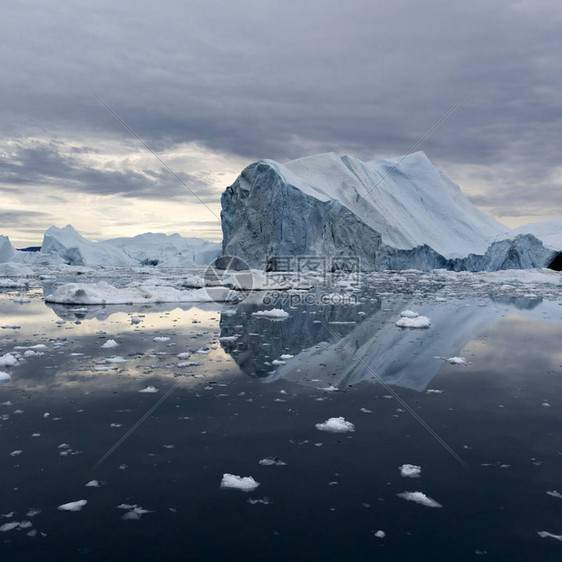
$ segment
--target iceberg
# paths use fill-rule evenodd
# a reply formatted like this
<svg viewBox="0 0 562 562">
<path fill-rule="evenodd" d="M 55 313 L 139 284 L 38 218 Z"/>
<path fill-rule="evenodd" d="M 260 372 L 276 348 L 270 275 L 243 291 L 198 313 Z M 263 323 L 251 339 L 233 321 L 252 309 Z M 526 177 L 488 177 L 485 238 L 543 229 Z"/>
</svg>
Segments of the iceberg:
<svg viewBox="0 0 562 562">
<path fill-rule="evenodd" d="M 166 267 L 187 267 L 210 264 L 220 253 L 221 244 L 197 238 L 185 238 L 177 234 L 146 233 L 130 238 L 125 237 L 96 242 L 88 240 L 78 233 L 70 224 L 62 228 L 52 226 L 46 231 L 39 251 L 28 252 L 14 249 L 7 236 L 0 236 L 0 263 L 11 262 L 26 263 L 32 265 L 59 265 L 64 264 L 76 266 L 133 267 L 145 265 L 158 265 Z"/>
<path fill-rule="evenodd" d="M 261 160 L 248 166 L 222 196 L 221 220 L 223 233 L 222 256 L 237 256 L 253 267 L 275 269 L 275 257 L 313 256 L 330 260 L 332 270 L 336 259 L 358 257 L 363 271 L 415 269 L 428 270 L 439 268 L 460 271 L 470 271 L 546 267 L 552 263 L 561 247 L 550 242 L 562 237 L 562 220 L 545 227 L 513 232 L 474 206 L 462 193 L 460 188 L 434 167 L 422 151 L 397 158 L 363 162 L 355 158 L 330 153 L 299 159 L 283 164 L 270 160 Z"/>
</svg>

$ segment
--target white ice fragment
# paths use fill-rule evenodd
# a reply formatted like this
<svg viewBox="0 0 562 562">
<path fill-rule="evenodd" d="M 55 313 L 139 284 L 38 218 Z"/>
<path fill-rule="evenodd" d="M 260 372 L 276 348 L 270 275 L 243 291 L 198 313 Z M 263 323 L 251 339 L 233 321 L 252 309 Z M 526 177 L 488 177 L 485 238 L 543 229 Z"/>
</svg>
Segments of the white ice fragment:
<svg viewBox="0 0 562 562">
<path fill-rule="evenodd" d="M 280 356 L 281 361 L 282 360 L 288 360 L 293 358 L 295 356 L 288 354 L 284 354 Z"/>
<path fill-rule="evenodd" d="M 157 336 L 153 338 L 153 341 L 158 342 L 166 342 L 170 340 L 170 337 L 164 336 Z"/>
<path fill-rule="evenodd" d="M 6 373 L 7 372 L 0 371 L 0 382 L 7 381 L 9 381 L 11 378 L 10 374 Z"/>
<path fill-rule="evenodd" d="M 12 354 L 8 353 L 0 357 L 0 367 L 11 367 L 17 365 L 18 363 L 17 359 Z"/>
<path fill-rule="evenodd" d="M 344 417 L 333 417 L 335 418 L 330 418 L 324 422 L 316 424 L 315 426 L 318 430 L 339 433 L 351 432 L 355 431 L 355 427 L 353 423 L 345 420 Z"/>
<path fill-rule="evenodd" d="M 275 308 L 270 310 L 259 311 L 252 313 L 252 316 L 265 318 L 275 320 L 282 320 L 286 319 L 289 315 L 285 310 Z"/>
<path fill-rule="evenodd" d="M 380 530 L 379 530 L 374 533 L 374 535 L 375 537 L 380 538 L 385 538 L 386 534 L 384 531 Z"/>
<path fill-rule="evenodd" d="M 414 312 L 410 310 L 406 310 L 402 312 L 401 313 L 401 317 L 406 318 L 416 318 L 420 315 L 416 312 Z"/>
<path fill-rule="evenodd" d="M 189 359 L 190 355 L 191 355 L 190 352 L 184 352 L 177 354 L 177 358 L 180 359 Z"/>
<path fill-rule="evenodd" d="M 467 363 L 465 358 L 458 356 L 453 356 L 455 357 L 450 357 L 446 359 L 447 362 L 454 365 L 466 365 Z"/>
<path fill-rule="evenodd" d="M 223 476 L 221 483 L 221 488 L 227 488 L 238 489 L 245 492 L 249 492 L 255 490 L 260 484 L 256 482 L 254 478 L 250 476 L 246 477 L 241 477 L 233 474 L 225 473 Z"/>
<path fill-rule="evenodd" d="M 394 324 L 398 327 L 404 328 L 423 329 L 431 327 L 431 322 L 429 318 L 424 316 L 418 316 L 414 318 L 402 317 Z"/>
<path fill-rule="evenodd" d="M 555 490 L 551 491 L 547 491 L 546 493 L 551 496 L 554 497 L 562 499 L 562 494 Z"/>
<path fill-rule="evenodd" d="M 103 349 L 108 349 L 117 347 L 119 345 L 115 340 L 111 339 L 109 339 L 100 347 Z"/>
<path fill-rule="evenodd" d="M 418 491 L 414 492 L 406 492 L 398 493 L 397 496 L 402 498 L 406 500 L 421 504 L 427 507 L 437 508 L 441 508 L 443 506 L 422 492 Z"/>
<path fill-rule="evenodd" d="M 131 320 L 131 324 L 138 324 L 143 320 L 140 317 L 136 316 L 132 316 L 130 320 Z"/>
<path fill-rule="evenodd" d="M 152 386 L 147 386 L 147 387 L 139 391 L 141 393 L 157 393 L 158 391 L 158 389 L 156 387 Z"/>
<path fill-rule="evenodd" d="M 550 532 L 543 531 L 536 533 L 542 538 L 551 538 L 555 539 L 559 541 L 562 541 L 562 535 L 558 535 L 550 533 Z"/>
<path fill-rule="evenodd" d="M 399 467 L 400 473 L 402 477 L 419 478 L 421 473 L 421 467 L 416 465 L 408 464 L 404 464 Z"/>
<path fill-rule="evenodd" d="M 261 460 L 260 459 L 259 464 L 263 466 L 286 466 L 287 463 L 283 461 L 276 457 L 267 457 Z"/>
<path fill-rule="evenodd" d="M 75 501 L 60 505 L 56 508 L 62 511 L 69 511 L 74 512 L 79 511 L 88 503 L 87 500 L 83 499 L 81 500 Z"/>
<path fill-rule="evenodd" d="M 9 455 L 13 457 L 21 455 L 23 451 L 21 450 L 15 450 L 9 453 Z"/>
<path fill-rule="evenodd" d="M 85 487 L 100 487 L 100 484 L 98 480 L 92 480 L 85 484 Z"/>
</svg>

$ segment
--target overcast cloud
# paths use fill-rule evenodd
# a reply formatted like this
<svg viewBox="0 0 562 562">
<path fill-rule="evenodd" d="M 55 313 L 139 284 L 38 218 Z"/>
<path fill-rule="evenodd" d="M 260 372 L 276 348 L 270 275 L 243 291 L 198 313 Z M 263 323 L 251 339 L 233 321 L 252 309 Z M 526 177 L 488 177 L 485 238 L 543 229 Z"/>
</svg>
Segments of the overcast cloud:
<svg viewBox="0 0 562 562">
<path fill-rule="evenodd" d="M 481 207 L 510 225 L 562 216 L 561 182 L 562 71 L 560 63 L 562 7 L 558 1 L 442 1 L 396 0 L 392 2 L 315 0 L 169 1 L 26 2 L 4 1 L 0 10 L 0 195 L 5 213 L 29 212 L 29 236 L 9 223 L 11 215 L 0 215 L 0 231 L 26 242 L 36 241 L 35 229 L 66 222 L 65 205 L 83 206 L 90 219 L 74 213 L 75 226 L 99 237 L 163 228 L 194 235 L 198 221 L 213 238 L 221 237 L 219 223 L 96 99 L 98 95 L 173 169 L 191 189 L 218 213 L 220 192 L 247 163 L 266 157 L 282 161 L 323 151 L 347 152 L 363 159 L 404 154 L 462 98 L 464 103 L 419 147 Z M 119 201 L 131 209 L 98 222 L 91 217 Z"/>
</svg>

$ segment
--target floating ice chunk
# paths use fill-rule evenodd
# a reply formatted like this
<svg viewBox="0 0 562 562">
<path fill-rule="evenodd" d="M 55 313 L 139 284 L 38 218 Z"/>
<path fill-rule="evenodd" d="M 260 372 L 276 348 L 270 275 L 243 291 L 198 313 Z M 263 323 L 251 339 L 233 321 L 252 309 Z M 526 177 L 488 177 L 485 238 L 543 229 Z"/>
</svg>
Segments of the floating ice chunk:
<svg viewBox="0 0 562 562">
<path fill-rule="evenodd" d="M 218 337 L 219 341 L 224 342 L 234 342 L 240 337 L 236 335 L 232 335 L 234 336 L 228 336 Z"/>
<path fill-rule="evenodd" d="M 221 483 L 221 488 L 227 488 L 238 489 L 245 492 L 249 492 L 255 490 L 260 484 L 256 482 L 254 478 L 250 476 L 246 477 L 242 477 L 227 473 L 226 472 L 223 476 Z"/>
<path fill-rule="evenodd" d="M 267 497 L 256 499 L 250 498 L 246 501 L 250 504 L 253 505 L 259 504 L 268 505 L 272 503 L 270 499 Z"/>
<path fill-rule="evenodd" d="M 285 310 L 275 308 L 270 310 L 259 311 L 252 313 L 252 316 L 265 318 L 275 320 L 282 320 L 286 319 L 289 315 Z"/>
<path fill-rule="evenodd" d="M 157 393 L 158 391 L 158 389 L 156 387 L 152 386 L 147 386 L 147 387 L 139 391 L 141 393 Z"/>
<path fill-rule="evenodd" d="M 374 535 L 375 537 L 380 538 L 385 538 L 386 534 L 384 531 L 380 530 L 379 530 L 374 533 Z"/>
<path fill-rule="evenodd" d="M 23 451 L 21 450 L 15 450 L 9 453 L 9 455 L 13 457 L 21 455 Z"/>
<path fill-rule="evenodd" d="M 288 360 L 293 358 L 295 356 L 288 354 L 284 354 L 280 356 L 281 361 L 282 360 Z"/>
<path fill-rule="evenodd" d="M 286 362 L 282 360 L 278 360 L 276 359 L 271 362 L 272 365 L 276 366 L 285 365 L 286 363 Z"/>
<path fill-rule="evenodd" d="M 98 480 L 92 480 L 85 484 L 85 487 L 100 487 L 100 484 Z"/>
<path fill-rule="evenodd" d="M 69 511 L 73 512 L 80 511 L 88 502 L 84 499 L 64 504 L 60 505 L 56 508 L 62 511 Z"/>
<path fill-rule="evenodd" d="M 551 538 L 555 539 L 559 541 L 562 541 L 562 535 L 556 535 L 549 532 L 543 531 L 536 533 L 542 538 Z"/>
<path fill-rule="evenodd" d="M 546 493 L 551 496 L 554 497 L 562 499 L 562 494 L 555 490 L 551 491 L 547 491 Z"/>
<path fill-rule="evenodd" d="M 397 326 L 402 328 L 406 328 L 423 329 L 431 327 L 431 322 L 429 318 L 424 316 L 417 316 L 414 318 L 406 317 L 402 317 L 394 324 Z"/>
<path fill-rule="evenodd" d="M 136 324 L 140 324 L 142 320 L 141 318 L 137 316 L 132 316 L 130 320 L 131 320 L 131 324 L 136 325 Z"/>
<path fill-rule="evenodd" d="M 353 423 L 345 420 L 344 417 L 337 417 L 333 418 L 330 418 L 324 422 L 316 424 L 315 426 L 318 430 L 323 431 L 338 433 L 352 432 L 355 431 L 355 427 Z"/>
<path fill-rule="evenodd" d="M 458 356 L 453 356 L 455 357 L 450 357 L 446 359 L 447 362 L 454 365 L 466 365 L 467 363 L 465 358 Z"/>
<path fill-rule="evenodd" d="M 153 341 L 158 342 L 165 342 L 170 341 L 170 337 L 164 336 L 157 336 L 153 338 Z"/>
<path fill-rule="evenodd" d="M 107 358 L 105 361 L 106 363 L 113 364 L 125 363 L 129 361 L 120 356 L 113 356 L 115 357 Z"/>
<path fill-rule="evenodd" d="M 129 510 L 122 517 L 122 519 L 127 520 L 138 520 L 143 515 L 152 512 L 145 509 L 135 504 L 131 505 L 127 504 L 122 504 L 118 506 L 117 505 L 118 509 L 122 509 Z"/>
<path fill-rule="evenodd" d="M 0 532 L 7 532 L 17 528 L 21 525 L 20 524 L 19 522 L 13 521 L 15 522 L 12 522 L 6 523 L 0 526 Z"/>
<path fill-rule="evenodd" d="M 7 372 L 0 371 L 0 382 L 2 382 L 9 381 L 11 378 L 10 374 L 6 373 Z"/>
<path fill-rule="evenodd" d="M 17 350 L 40 350 L 47 349 L 47 345 L 45 344 L 34 344 L 36 345 L 22 346 L 15 346 L 14 349 Z"/>
<path fill-rule="evenodd" d="M 109 339 L 100 347 L 103 349 L 109 349 L 117 347 L 119 345 L 115 340 L 111 339 Z"/>
<path fill-rule="evenodd" d="M 12 354 L 8 353 L 0 357 L 0 367 L 9 367 L 17 365 L 18 362 L 16 358 Z"/>
<path fill-rule="evenodd" d="M 190 352 L 184 352 L 177 354 L 177 358 L 180 359 L 189 359 L 190 355 L 191 355 Z"/>
<path fill-rule="evenodd" d="M 182 361 L 184 362 L 180 362 L 175 365 L 176 367 L 180 368 L 192 366 L 196 366 L 200 364 L 200 363 L 193 361 Z"/>
<path fill-rule="evenodd" d="M 268 458 L 261 459 L 259 462 L 260 465 L 265 466 L 286 466 L 287 463 L 283 461 L 276 457 L 266 457 Z"/>
<path fill-rule="evenodd" d="M 427 507 L 437 508 L 441 508 L 443 506 L 422 492 L 417 491 L 415 492 L 406 492 L 398 493 L 397 496 L 409 501 L 413 502 L 418 503 Z"/>
<path fill-rule="evenodd" d="M 406 310 L 406 311 L 401 312 L 401 317 L 406 318 L 416 318 L 420 315 L 419 314 L 410 310 Z"/>
<path fill-rule="evenodd" d="M 404 464 L 399 467 L 400 473 L 402 477 L 419 478 L 421 473 L 421 467 L 416 465 L 408 464 Z"/>
</svg>

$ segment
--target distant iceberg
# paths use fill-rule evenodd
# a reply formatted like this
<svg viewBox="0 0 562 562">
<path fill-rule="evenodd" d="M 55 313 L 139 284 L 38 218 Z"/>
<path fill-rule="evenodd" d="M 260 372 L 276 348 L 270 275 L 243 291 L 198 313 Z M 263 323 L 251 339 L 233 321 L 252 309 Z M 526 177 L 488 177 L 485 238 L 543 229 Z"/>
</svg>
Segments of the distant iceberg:
<svg viewBox="0 0 562 562">
<path fill-rule="evenodd" d="M 52 225 L 45 233 L 39 252 L 27 252 L 15 250 L 6 236 L 0 236 L 0 262 L 17 262 L 35 265 L 56 265 L 65 264 L 79 266 L 132 267 L 144 265 L 171 267 L 187 267 L 209 264 L 219 255 L 221 244 L 197 238 L 184 238 L 178 234 L 168 235 L 157 233 L 146 233 L 130 238 L 123 237 L 99 242 L 89 241 L 77 232 L 70 224 L 61 229 Z"/>
<path fill-rule="evenodd" d="M 399 158 L 363 162 L 355 158 L 328 153 L 280 164 L 272 160 L 262 160 L 248 166 L 222 196 L 223 255 L 237 256 L 256 268 L 272 267 L 272 257 L 318 256 L 332 260 L 357 256 L 364 271 L 414 268 L 424 270 L 437 268 L 475 271 L 514 268 L 532 268 L 549 266 L 562 248 L 543 243 L 540 237 L 548 232 L 549 240 L 560 235 L 562 223 L 554 224 L 546 231 L 529 229 L 513 232 L 474 206 L 462 193 L 460 188 L 434 167 L 422 151 Z"/>
</svg>

